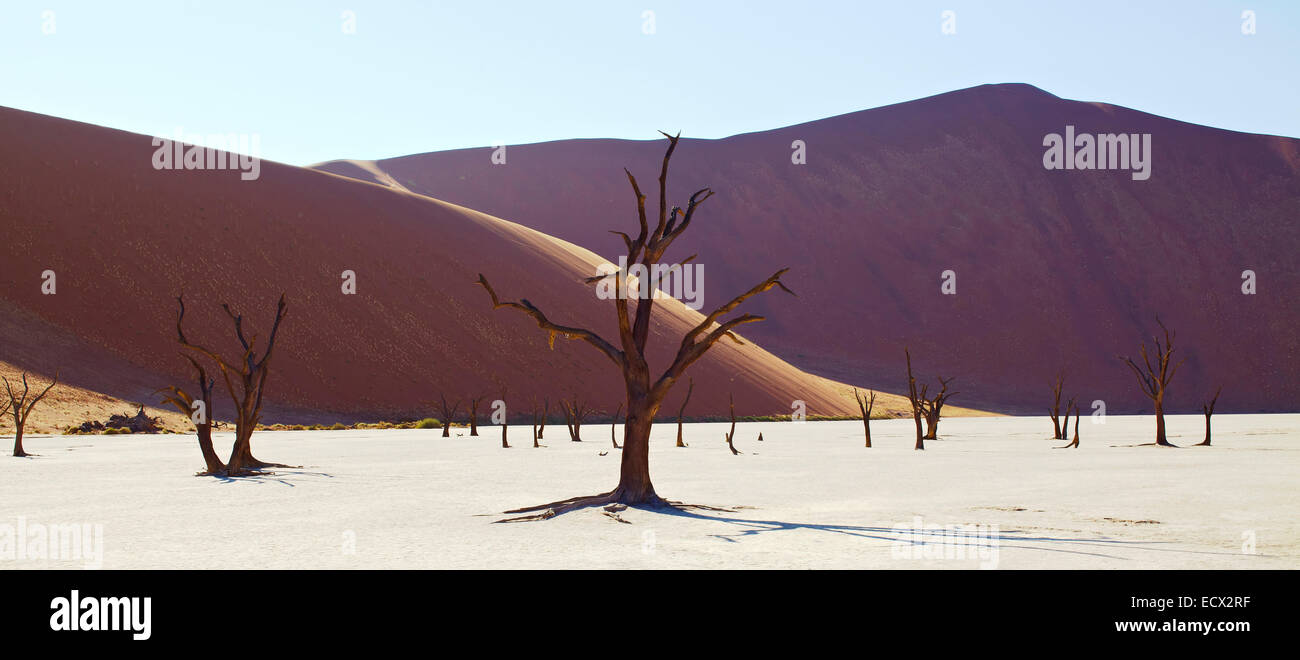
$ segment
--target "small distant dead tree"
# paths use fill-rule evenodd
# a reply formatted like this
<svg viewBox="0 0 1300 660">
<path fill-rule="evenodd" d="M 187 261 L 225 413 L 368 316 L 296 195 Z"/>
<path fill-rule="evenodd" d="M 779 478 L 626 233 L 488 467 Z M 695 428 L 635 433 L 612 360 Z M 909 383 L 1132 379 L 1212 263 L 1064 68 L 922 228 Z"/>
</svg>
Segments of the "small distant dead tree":
<svg viewBox="0 0 1300 660">
<path fill-rule="evenodd" d="M 230 361 L 218 353 L 201 345 L 190 342 L 185 335 L 182 325 L 185 312 L 183 296 L 178 296 L 179 311 L 176 325 L 179 343 L 183 348 L 208 357 L 216 363 L 220 370 L 235 408 L 235 442 L 226 465 L 225 476 L 243 476 L 268 467 L 293 467 L 289 465 L 259 461 L 251 452 L 251 436 L 261 420 L 264 390 L 279 331 L 287 309 L 285 296 L 282 292 L 277 304 L 274 320 L 264 351 L 260 357 L 256 354 L 257 335 L 248 336 L 245 332 L 242 314 L 237 314 L 224 302 L 221 306 L 234 325 L 235 334 L 244 351 L 237 363 Z"/>
<path fill-rule="evenodd" d="M 870 424 L 870 418 L 877 396 L 874 391 L 870 391 L 866 394 L 862 394 L 854 387 L 854 397 L 860 409 L 864 425 L 865 443 L 865 448 L 871 448 L 872 444 Z"/>
<path fill-rule="evenodd" d="M 1068 426 L 1069 416 L 1072 408 L 1075 416 L 1075 427 L 1072 442 L 1064 446 L 1056 448 L 1077 448 L 1079 445 L 1079 410 L 1077 405 L 1074 405 L 1074 399 L 1071 399 L 1066 408 L 1066 413 L 1065 420 L 1066 424 L 1064 433 L 1068 433 Z"/>
<path fill-rule="evenodd" d="M 1153 402 L 1156 419 L 1156 433 L 1155 446 L 1175 447 L 1167 441 L 1163 407 L 1168 385 L 1185 359 L 1173 364 L 1175 333 L 1169 330 L 1157 316 L 1156 320 L 1163 333 L 1163 342 L 1159 336 L 1153 336 L 1155 357 L 1153 362 L 1144 341 L 1140 348 L 1140 355 L 1143 361 L 1142 366 L 1130 357 L 1120 357 L 1131 369 L 1137 378 L 1142 391 Z"/>
<path fill-rule="evenodd" d="M 21 377 L 22 387 L 21 396 L 15 392 L 13 386 L 7 378 L 3 379 L 9 400 L 5 411 L 0 411 L 0 415 L 7 412 L 12 416 L 15 428 L 15 441 L 13 453 L 13 457 L 27 457 L 32 455 L 25 452 L 22 441 L 25 426 L 32 410 L 49 392 L 58 383 L 58 372 L 54 378 L 40 393 L 33 396 L 29 388 L 27 373 L 23 372 Z"/>
<path fill-rule="evenodd" d="M 735 456 L 741 453 L 734 447 L 734 439 L 736 420 L 734 409 L 734 398 L 730 393 L 729 395 L 730 430 L 727 432 L 725 437 L 728 447 Z"/>
<path fill-rule="evenodd" d="M 677 417 L 677 430 L 676 447 L 687 447 L 688 445 L 684 443 L 683 430 L 683 420 L 684 412 L 693 392 L 693 376 L 689 380 L 688 389 L 686 395 L 681 404 Z"/>
<path fill-rule="evenodd" d="M 615 449 L 621 449 L 621 448 L 616 439 L 616 431 L 618 424 L 619 416 L 622 412 L 623 404 L 620 403 L 611 423 L 611 440 L 612 444 Z"/>
<path fill-rule="evenodd" d="M 190 419 L 195 426 L 197 439 L 205 464 L 205 470 L 197 476 L 213 476 L 225 474 L 227 467 L 215 451 L 212 440 L 213 414 L 213 404 L 212 395 L 215 385 L 215 379 L 208 376 L 202 365 L 190 355 L 184 355 L 195 370 L 199 398 L 195 398 L 179 387 L 171 386 L 160 389 L 156 393 L 171 392 L 163 397 L 163 403 L 170 403 L 184 416 Z"/>
<path fill-rule="evenodd" d="M 905 347 L 905 354 L 907 366 L 908 384 L 908 397 L 911 405 L 916 434 L 915 450 L 924 450 L 924 438 L 922 428 L 922 417 L 924 412 L 925 398 L 928 386 L 923 386 L 919 392 L 910 361 L 910 352 Z"/>
<path fill-rule="evenodd" d="M 941 417 L 941 411 L 947 400 L 959 393 L 955 392 L 948 393 L 948 385 L 954 378 L 944 379 L 940 376 L 941 391 L 932 399 L 921 398 L 926 427 L 925 439 L 937 439 L 937 427 Z"/>
<path fill-rule="evenodd" d="M 1220 395 L 1222 387 L 1220 386 L 1216 391 L 1213 397 L 1207 402 L 1203 404 L 1202 408 L 1205 419 L 1205 424 L 1206 428 L 1205 437 L 1203 441 L 1194 446 L 1211 446 L 1211 418 L 1214 412 L 1215 406 Z"/>
<path fill-rule="evenodd" d="M 479 396 L 470 397 L 469 416 L 470 437 L 478 437 L 477 413 L 478 407 L 483 397 L 480 394 Z"/>
<path fill-rule="evenodd" d="M 1053 439 L 1064 439 L 1064 434 L 1061 427 L 1060 420 L 1060 407 L 1064 381 L 1065 377 L 1065 372 L 1063 368 L 1057 374 L 1052 388 L 1053 396 L 1053 405 L 1049 410 L 1049 414 L 1054 426 L 1054 434 Z M 1068 420 L 1069 408 L 1067 404 L 1066 414 Z"/>
<path fill-rule="evenodd" d="M 1075 407 L 1076 397 L 1070 397 L 1067 402 L 1065 409 L 1066 412 L 1061 432 L 1062 435 L 1061 439 L 1064 439 L 1069 433 L 1069 421 L 1071 410 Z"/>
<path fill-rule="evenodd" d="M 609 288 L 617 320 L 618 336 L 614 343 L 588 329 L 558 324 L 525 298 L 518 301 L 502 300 L 481 273 L 478 280 L 490 297 L 494 309 L 510 308 L 531 317 L 548 336 L 552 347 L 556 335 L 588 343 L 616 366 L 622 376 L 626 395 L 626 420 L 618 486 L 608 492 L 514 510 L 507 513 L 536 513 L 512 520 L 535 520 L 549 518 L 571 510 L 614 503 L 655 507 L 683 507 L 656 494 L 649 473 L 649 440 L 656 414 L 677 380 L 714 345 L 724 337 L 743 345 L 735 331 L 741 325 L 764 320 L 761 316 L 747 313 L 723 320 L 748 299 L 777 287 L 791 294 L 780 278 L 788 269 L 783 268 L 715 309 L 685 334 L 671 362 L 661 374 L 653 377 L 647 357 L 652 315 L 656 302 L 657 277 L 662 279 L 665 268 L 660 261 L 672 245 L 691 226 L 697 210 L 715 193 L 706 187 L 691 194 L 685 210 L 668 204 L 668 181 L 669 163 L 680 137 L 663 134 L 670 140 L 659 173 L 657 223 L 649 224 L 645 197 L 631 171 L 624 170 L 636 199 L 639 231 L 635 237 L 616 231 L 625 244 L 627 269 L 617 269 L 585 280 L 599 288 Z M 678 264 L 667 266 L 668 273 L 695 259 L 692 255 Z M 636 299 L 634 316 L 631 310 L 630 299 Z M 633 278 L 632 269 L 645 273 Z M 630 283 L 636 279 L 636 294 Z"/>
<path fill-rule="evenodd" d="M 535 398 L 533 401 L 533 432 L 534 448 L 540 448 L 542 445 L 538 442 L 542 439 L 547 417 L 549 414 L 549 399 L 545 399 L 544 411 L 539 410 Z"/>
<path fill-rule="evenodd" d="M 575 396 L 571 402 L 562 399 L 560 402 L 565 419 L 568 432 L 573 442 L 581 442 L 581 426 L 586 419 L 594 410 Z"/>
<path fill-rule="evenodd" d="M 503 418 L 501 423 L 502 441 L 502 448 L 510 448 L 507 438 L 508 428 L 508 407 L 503 410 Z M 503 388 L 500 400 L 504 403 L 506 401 L 508 390 Z"/>
<path fill-rule="evenodd" d="M 455 416 L 462 401 L 458 400 L 449 405 L 445 395 L 440 395 L 442 423 L 443 423 L 442 432 L 442 438 L 450 437 L 450 430 Z"/>
</svg>

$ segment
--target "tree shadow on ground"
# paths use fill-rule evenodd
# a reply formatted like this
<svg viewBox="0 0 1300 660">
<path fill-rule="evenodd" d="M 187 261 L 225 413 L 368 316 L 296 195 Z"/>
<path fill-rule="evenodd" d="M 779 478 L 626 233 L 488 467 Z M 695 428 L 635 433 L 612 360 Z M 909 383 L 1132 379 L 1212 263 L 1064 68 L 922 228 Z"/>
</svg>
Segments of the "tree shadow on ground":
<svg viewBox="0 0 1300 660">
<path fill-rule="evenodd" d="M 261 471 L 234 477 L 223 475 L 210 475 L 219 482 L 224 484 L 243 483 L 263 484 L 267 483 L 278 484 L 290 487 L 297 487 L 291 480 L 295 477 L 322 477 L 328 479 L 336 478 L 332 474 L 298 469 L 282 469 L 275 471 Z M 307 479 L 298 479 L 303 482 Z"/>
<path fill-rule="evenodd" d="M 1018 549 L 1126 560 L 1130 558 L 1098 551 L 1107 548 L 1162 552 L 1235 556 L 1240 553 L 1190 550 L 1162 547 L 1167 541 L 1139 541 L 1047 535 L 1018 530 L 990 531 L 986 525 L 982 533 L 972 530 L 968 533 L 955 527 L 930 529 L 898 526 L 892 527 L 792 522 L 710 514 L 682 508 L 647 509 L 647 511 L 702 521 L 722 523 L 739 528 L 735 533 L 709 535 L 724 541 L 737 542 L 742 538 L 777 532 L 802 530 L 846 535 L 860 538 L 906 544 L 911 547 L 957 545 L 975 560 L 981 548 Z M 1045 544 L 1060 544 L 1056 548 Z"/>
</svg>

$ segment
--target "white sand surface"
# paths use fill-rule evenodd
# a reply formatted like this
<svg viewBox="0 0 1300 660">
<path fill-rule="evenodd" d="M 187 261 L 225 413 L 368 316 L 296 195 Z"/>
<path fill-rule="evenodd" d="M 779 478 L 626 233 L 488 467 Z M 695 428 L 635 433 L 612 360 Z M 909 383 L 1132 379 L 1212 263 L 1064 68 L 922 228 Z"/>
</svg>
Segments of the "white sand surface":
<svg viewBox="0 0 1300 660">
<path fill-rule="evenodd" d="M 667 498 L 735 511 L 621 511 L 623 523 L 593 508 L 538 522 L 493 525 L 506 509 L 608 490 L 616 484 L 619 452 L 610 446 L 608 425 L 584 427 L 585 443 L 569 442 L 562 426 L 547 427 L 546 448 L 532 449 L 528 427 L 511 427 L 512 449 L 499 448 L 499 428 L 483 427 L 483 437 L 441 438 L 437 430 L 262 432 L 253 437 L 259 458 L 303 465 L 258 478 L 226 480 L 193 476 L 202 462 L 193 436 L 31 436 L 24 442 L 36 459 L 0 458 L 0 542 L 26 543 L 17 531 L 64 525 L 102 529 L 102 561 L 77 557 L 18 558 L 11 548 L 0 569 L 101 565 L 105 568 L 927 568 L 1300 568 L 1300 415 L 1216 415 L 1214 446 L 1172 449 L 1132 446 L 1152 440 L 1153 418 L 1110 416 L 1103 426 L 1084 417 L 1081 449 L 1055 449 L 1046 418 L 955 418 L 942 421 L 941 438 L 914 452 L 910 418 L 873 422 L 874 448 L 864 449 L 860 422 L 740 423 L 737 432 L 738 457 L 726 450 L 723 424 L 687 424 L 688 448 L 674 448 L 675 425 L 656 426 L 650 463 L 657 490 Z M 1204 424 L 1199 416 L 1170 416 L 1171 441 L 1188 445 L 1201 440 Z M 216 434 L 219 452 L 229 451 L 230 434 Z"/>
</svg>

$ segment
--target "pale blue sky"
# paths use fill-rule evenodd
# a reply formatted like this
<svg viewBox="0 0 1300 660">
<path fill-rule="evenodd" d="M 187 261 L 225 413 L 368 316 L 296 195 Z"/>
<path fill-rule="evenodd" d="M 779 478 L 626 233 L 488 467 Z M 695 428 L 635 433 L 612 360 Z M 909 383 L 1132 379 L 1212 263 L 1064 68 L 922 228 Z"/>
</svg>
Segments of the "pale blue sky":
<svg viewBox="0 0 1300 660">
<path fill-rule="evenodd" d="M 778 127 L 990 82 L 1027 82 L 1066 98 L 1109 102 L 1179 119 L 1234 130 L 1300 137 L 1300 2 L 959 2 L 637 0 L 495 2 L 235 0 L 123 1 L 4 0 L 0 7 L 0 104 L 151 135 L 171 136 L 178 126 L 197 134 L 258 133 L 264 158 L 301 165 L 337 158 L 378 158 L 443 149 L 583 137 L 653 138 L 658 128 L 693 137 L 717 137 Z M 1257 34 L 1242 35 L 1242 11 L 1256 11 Z M 941 34 L 941 12 L 956 12 L 956 35 Z M 356 34 L 343 31 L 343 11 L 356 12 Z M 654 34 L 643 33 L 645 10 L 654 11 Z M 43 34 L 46 10 L 54 12 L 54 34 Z"/>
</svg>

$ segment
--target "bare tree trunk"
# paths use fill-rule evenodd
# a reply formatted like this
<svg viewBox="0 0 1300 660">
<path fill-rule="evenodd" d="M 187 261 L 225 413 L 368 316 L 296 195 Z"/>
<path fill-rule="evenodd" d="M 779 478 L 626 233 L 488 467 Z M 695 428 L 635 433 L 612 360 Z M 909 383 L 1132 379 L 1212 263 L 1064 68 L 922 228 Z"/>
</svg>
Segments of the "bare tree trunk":
<svg viewBox="0 0 1300 660">
<path fill-rule="evenodd" d="M 1222 387 L 1220 387 L 1211 400 L 1202 405 L 1205 421 L 1206 430 L 1204 440 L 1197 446 L 1211 446 L 1211 418 L 1214 412 L 1214 409 L 1221 392 Z"/>
<path fill-rule="evenodd" d="M 1064 423 L 1061 429 L 1061 438 L 1063 439 L 1069 435 L 1069 423 L 1072 408 L 1075 408 L 1075 398 L 1071 397 L 1067 402 L 1065 409 Z"/>
<path fill-rule="evenodd" d="M 481 397 L 475 397 L 470 399 L 470 414 L 469 418 L 470 434 L 471 437 L 478 437 L 477 416 L 477 410 Z"/>
<path fill-rule="evenodd" d="M 611 423 L 611 440 L 612 444 L 615 449 L 621 449 L 621 448 L 616 439 L 615 433 L 618 422 L 618 418 L 621 413 L 623 404 L 620 404 Z"/>
<path fill-rule="evenodd" d="M 730 419 L 731 423 L 730 430 L 726 435 L 726 442 L 733 455 L 738 455 L 740 452 L 734 447 L 734 439 L 736 420 L 734 410 L 734 397 L 729 393 L 729 401 Z"/>
<path fill-rule="evenodd" d="M 1054 399 L 1053 405 L 1048 411 L 1054 426 L 1054 434 L 1053 439 L 1064 439 L 1065 435 L 1062 430 L 1060 422 L 1060 406 L 1065 373 L 1063 369 L 1058 372 L 1052 388 Z M 1066 413 L 1068 424 L 1069 407 L 1067 404 Z"/>
<path fill-rule="evenodd" d="M 508 425 L 508 419 L 502 421 L 501 428 L 501 434 L 502 448 L 510 448 L 507 437 Z"/>
<path fill-rule="evenodd" d="M 683 431 L 683 421 L 684 411 L 688 403 L 693 392 L 693 377 L 689 379 L 689 384 L 687 392 L 679 409 L 677 417 L 677 430 L 676 447 L 688 447 L 684 442 Z"/>
<path fill-rule="evenodd" d="M 915 450 L 924 450 L 924 437 L 921 418 L 924 405 L 926 391 L 924 387 L 918 392 L 916 381 L 914 377 L 910 361 L 910 353 L 905 347 L 905 354 L 907 366 L 909 394 L 909 400 L 911 404 L 916 434 Z"/>
<path fill-rule="evenodd" d="M 865 448 L 871 448 L 872 444 L 870 424 L 870 418 L 876 398 L 876 393 L 870 390 L 868 395 L 860 394 L 856 388 L 854 388 L 854 397 L 859 407 L 864 425 L 865 443 Z"/>
<path fill-rule="evenodd" d="M 1158 399 L 1154 403 L 1156 419 L 1156 444 L 1162 446 L 1174 446 L 1167 441 L 1165 420 L 1163 409 L 1163 401 Z"/>
<path fill-rule="evenodd" d="M 650 434 L 658 404 L 645 399 L 629 402 L 628 413 L 624 426 L 625 430 L 619 483 L 612 493 L 611 500 L 625 504 L 662 503 L 656 492 L 650 479 L 648 455 Z"/>
<path fill-rule="evenodd" d="M 1078 407 L 1075 405 L 1075 426 L 1072 444 L 1073 448 L 1078 448 L 1080 441 L 1079 430 L 1080 424 Z"/>
<path fill-rule="evenodd" d="M 454 403 L 449 405 L 444 395 L 440 395 L 442 422 L 442 437 L 446 438 L 450 437 L 450 430 L 454 417 L 461 402 L 459 400 Z"/>
<path fill-rule="evenodd" d="M 13 455 L 15 457 L 27 457 L 30 455 L 25 452 L 23 447 L 22 440 L 24 429 L 22 424 L 16 424 L 15 429 L 15 441 Z"/>
<path fill-rule="evenodd" d="M 1065 427 L 1068 432 L 1069 417 L 1072 407 L 1075 417 L 1075 428 L 1072 442 L 1067 445 L 1055 448 L 1077 448 L 1079 445 L 1079 416 L 1078 407 L 1073 403 L 1074 399 L 1071 399 L 1069 405 L 1067 405 L 1065 419 Z"/>
<path fill-rule="evenodd" d="M 544 398 L 544 404 L 543 413 L 538 426 L 536 438 L 537 440 L 544 439 L 544 430 L 548 420 L 549 414 L 549 398 Z"/>
</svg>

